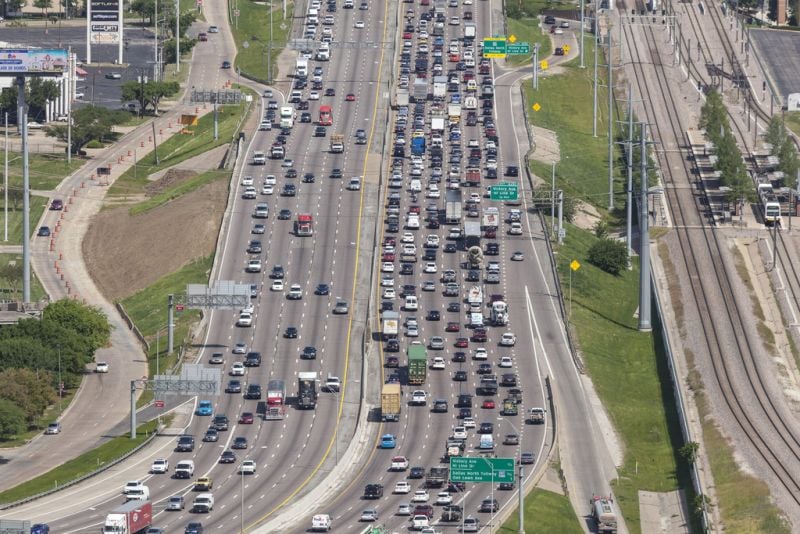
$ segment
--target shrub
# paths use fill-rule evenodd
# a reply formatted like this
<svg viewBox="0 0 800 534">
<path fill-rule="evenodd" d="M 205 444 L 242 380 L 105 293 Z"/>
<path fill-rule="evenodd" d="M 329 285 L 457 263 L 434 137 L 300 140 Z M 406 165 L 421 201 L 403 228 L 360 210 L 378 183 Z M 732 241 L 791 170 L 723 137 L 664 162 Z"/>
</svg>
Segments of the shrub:
<svg viewBox="0 0 800 534">
<path fill-rule="evenodd" d="M 600 239 L 591 246 L 588 251 L 588 261 L 608 273 L 617 276 L 627 265 L 627 252 L 625 244 L 621 242 L 609 239 Z"/>
<path fill-rule="evenodd" d="M 105 147 L 105 145 L 101 142 L 97 140 L 90 140 L 85 146 L 85 148 L 92 149 L 101 149 Z"/>
</svg>

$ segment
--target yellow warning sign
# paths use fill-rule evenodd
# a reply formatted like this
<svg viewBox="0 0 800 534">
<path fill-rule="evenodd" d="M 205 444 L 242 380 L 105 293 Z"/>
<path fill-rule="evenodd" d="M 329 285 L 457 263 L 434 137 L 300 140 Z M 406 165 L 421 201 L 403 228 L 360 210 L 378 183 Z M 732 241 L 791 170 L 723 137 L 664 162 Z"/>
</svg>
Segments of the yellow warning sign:
<svg viewBox="0 0 800 534">
<path fill-rule="evenodd" d="M 512 35 L 507 38 L 507 41 L 511 43 L 515 43 L 517 40 L 516 36 L 512 34 Z"/>
<path fill-rule="evenodd" d="M 541 108 L 541 107 L 538 103 L 534 103 L 532 106 L 532 108 L 533 110 L 538 112 Z"/>
<path fill-rule="evenodd" d="M 570 269 L 571 267 L 572 271 L 577 271 L 581 266 L 581 265 L 577 260 L 573 260 L 570 264 Z"/>
<path fill-rule="evenodd" d="M 570 46 L 568 45 L 564 45 L 562 48 L 566 55 L 567 54 L 568 54 L 570 50 Z"/>
<path fill-rule="evenodd" d="M 547 60 L 544 60 L 540 61 L 540 66 L 541 70 L 546 70 L 549 68 L 549 64 Z"/>
</svg>

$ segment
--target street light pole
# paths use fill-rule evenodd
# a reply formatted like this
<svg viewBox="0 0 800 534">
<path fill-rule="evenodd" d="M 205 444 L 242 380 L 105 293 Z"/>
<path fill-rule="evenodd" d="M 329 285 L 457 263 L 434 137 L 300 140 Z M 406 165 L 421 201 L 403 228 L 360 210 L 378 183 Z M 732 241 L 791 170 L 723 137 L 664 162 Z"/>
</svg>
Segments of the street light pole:
<svg viewBox="0 0 800 534">
<path fill-rule="evenodd" d="M 519 465 L 518 496 L 518 520 L 519 524 L 517 534 L 525 534 L 524 525 L 524 468 L 521 459 L 522 443 L 523 437 L 514 424 L 509 420 L 502 417 L 497 417 L 498 421 L 503 422 L 507 422 L 514 430 L 519 437 L 519 446 L 520 456 L 518 457 Z"/>
</svg>

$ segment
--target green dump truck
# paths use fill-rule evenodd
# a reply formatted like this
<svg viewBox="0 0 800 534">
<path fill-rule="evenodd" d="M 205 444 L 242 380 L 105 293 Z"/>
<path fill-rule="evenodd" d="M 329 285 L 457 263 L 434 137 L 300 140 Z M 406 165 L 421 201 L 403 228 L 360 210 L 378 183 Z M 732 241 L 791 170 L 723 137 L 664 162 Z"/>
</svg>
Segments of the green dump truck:
<svg viewBox="0 0 800 534">
<path fill-rule="evenodd" d="M 420 342 L 415 341 L 407 348 L 408 362 L 408 383 L 412 385 L 423 385 L 426 379 L 427 367 L 427 351 L 424 345 Z"/>
</svg>

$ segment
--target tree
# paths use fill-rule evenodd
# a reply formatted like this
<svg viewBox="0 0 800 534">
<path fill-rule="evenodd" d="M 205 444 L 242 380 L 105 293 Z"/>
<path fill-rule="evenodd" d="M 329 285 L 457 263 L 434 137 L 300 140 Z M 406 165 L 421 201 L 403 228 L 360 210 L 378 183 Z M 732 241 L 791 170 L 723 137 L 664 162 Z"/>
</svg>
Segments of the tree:
<svg viewBox="0 0 800 534">
<path fill-rule="evenodd" d="M 137 101 L 143 113 L 149 106 L 153 108 L 155 114 L 157 115 L 159 102 L 164 98 L 177 94 L 180 89 L 178 82 L 149 81 L 145 83 L 141 83 L 136 81 L 132 81 L 122 84 L 121 101 Z"/>
<path fill-rule="evenodd" d="M 25 414 L 22 409 L 9 400 L 5 399 L 0 399 L 0 439 L 9 439 L 15 436 L 23 433 L 26 429 Z"/>
<path fill-rule="evenodd" d="M 797 178 L 797 174 L 800 164 L 793 140 L 790 136 L 785 136 L 781 143 L 777 154 L 779 159 L 779 169 L 784 173 L 787 184 L 796 184 Z"/>
<path fill-rule="evenodd" d="M 43 413 L 45 409 L 57 399 L 56 389 L 52 385 L 52 375 L 47 372 L 40 372 L 28 369 L 7 369 L 0 374 L 0 399 L 5 399 L 12 402 L 22 410 L 27 421 L 31 423 Z"/>
<path fill-rule="evenodd" d="M 146 17 L 151 25 L 155 15 L 155 0 L 133 0 L 130 5 L 131 10 L 139 15 L 143 23 Z"/>
<path fill-rule="evenodd" d="M 699 125 L 700 128 L 705 129 L 710 140 L 715 143 L 717 138 L 722 135 L 724 130 L 729 129 L 727 118 L 727 110 L 721 96 L 716 90 L 712 90 L 708 94 L 705 102 L 701 109 L 701 115 Z"/>
<path fill-rule="evenodd" d="M 44 16 L 45 22 L 45 27 L 47 30 L 47 23 L 48 17 L 47 13 L 48 9 L 52 8 L 52 0 L 33 0 L 33 7 L 37 8 L 42 10 Z"/>
<path fill-rule="evenodd" d="M 127 120 L 128 115 L 123 111 L 112 111 L 105 108 L 91 105 L 75 109 L 72 113 L 72 140 L 71 151 L 76 154 L 84 144 L 93 139 L 102 140 L 108 137 L 112 132 L 114 126 Z M 60 124 L 46 127 L 44 132 L 49 136 L 54 137 L 64 142 L 68 141 L 68 126 Z"/>
<path fill-rule="evenodd" d="M 625 244 L 621 242 L 609 239 L 600 239 L 591 246 L 588 251 L 588 261 L 608 273 L 616 276 L 627 267 L 627 248 Z"/>
<path fill-rule="evenodd" d="M 26 101 L 28 105 L 28 113 L 29 119 L 39 119 L 43 117 L 45 113 L 47 102 L 56 100 L 60 95 L 60 90 L 54 81 L 50 80 L 44 80 L 37 77 L 28 80 L 26 84 Z M 9 119 L 13 122 L 17 123 L 17 96 L 18 90 L 16 85 L 3 89 L 0 93 L 0 111 L 9 112 Z"/>
<path fill-rule="evenodd" d="M 62 299 L 48 305 L 43 312 L 43 321 L 56 323 L 62 327 L 75 332 L 80 336 L 88 341 L 92 350 L 107 346 L 110 340 L 111 325 L 104 313 L 95 307 L 83 304 L 73 299 Z"/>
<path fill-rule="evenodd" d="M 176 58 L 177 52 L 175 39 L 170 39 L 163 42 L 164 60 L 167 63 L 176 63 Z M 193 49 L 197 42 L 197 40 L 189 38 L 182 38 L 180 42 L 181 55 L 189 52 Z"/>
<path fill-rule="evenodd" d="M 779 151 L 785 137 L 785 131 L 783 122 L 779 116 L 775 115 L 771 119 L 764 137 L 765 141 L 772 145 L 772 155 L 777 155 L 778 151 Z"/>
</svg>

